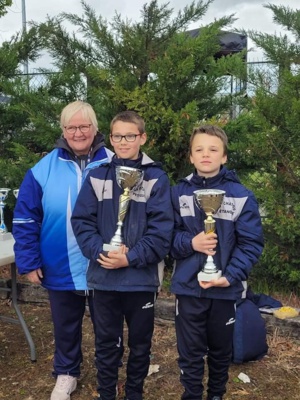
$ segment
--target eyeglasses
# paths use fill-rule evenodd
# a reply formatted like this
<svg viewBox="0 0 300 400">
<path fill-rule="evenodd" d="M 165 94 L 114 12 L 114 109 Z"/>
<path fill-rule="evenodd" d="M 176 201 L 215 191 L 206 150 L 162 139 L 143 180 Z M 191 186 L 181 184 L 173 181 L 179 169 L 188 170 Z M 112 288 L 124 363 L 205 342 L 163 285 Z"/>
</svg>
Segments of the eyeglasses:
<svg viewBox="0 0 300 400">
<path fill-rule="evenodd" d="M 93 124 L 83 124 L 85 125 L 75 126 L 64 126 L 65 129 L 68 134 L 73 135 L 76 133 L 77 129 L 79 129 L 81 133 L 85 134 L 89 132 L 92 125 Z"/>
<path fill-rule="evenodd" d="M 122 140 L 124 137 L 127 142 L 133 142 L 137 139 L 135 138 L 142 135 L 141 133 L 139 134 L 128 134 L 124 135 L 114 134 L 110 135 L 112 141 L 117 143 L 122 141 Z"/>
</svg>

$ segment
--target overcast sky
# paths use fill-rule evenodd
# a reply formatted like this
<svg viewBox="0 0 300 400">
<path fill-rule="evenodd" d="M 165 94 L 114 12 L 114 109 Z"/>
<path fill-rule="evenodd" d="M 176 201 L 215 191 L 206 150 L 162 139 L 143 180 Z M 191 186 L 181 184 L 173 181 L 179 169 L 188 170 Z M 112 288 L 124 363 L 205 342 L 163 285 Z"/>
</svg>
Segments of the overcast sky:
<svg viewBox="0 0 300 400">
<path fill-rule="evenodd" d="M 265 33 L 286 33 L 280 31 L 280 27 L 272 22 L 272 12 L 262 6 L 265 4 L 285 5 L 295 10 L 300 8 L 300 4 L 299 0 L 273 0 L 268 1 L 258 0 L 215 0 L 209 7 L 208 11 L 203 18 L 189 27 L 190 29 L 194 29 L 206 24 L 226 15 L 235 14 L 237 21 L 234 23 L 233 28 L 253 29 Z M 8 12 L 4 17 L 0 18 L 0 43 L 10 38 L 15 33 L 21 30 L 24 20 L 28 22 L 32 20 L 38 22 L 45 21 L 47 15 L 52 16 L 58 15 L 61 11 L 82 14 L 82 8 L 80 0 L 13 0 L 13 3 Z M 142 6 L 146 3 L 150 4 L 150 0 L 85 0 L 95 10 L 97 15 L 100 15 L 109 21 L 112 18 L 116 11 L 122 14 L 123 18 L 127 18 L 137 22 L 140 18 Z M 191 0 L 170 0 L 169 5 L 176 12 L 185 6 L 191 4 Z M 262 53 L 257 49 L 249 54 L 248 60 L 253 61 L 261 61 L 263 58 Z M 159 0 L 158 3 L 163 4 L 168 3 L 168 1 Z M 22 14 L 22 5 L 25 5 L 26 12 Z M 249 40 L 248 47 L 253 47 L 253 44 Z M 44 66 L 41 60 L 38 66 Z M 29 65 L 29 70 L 33 69 L 34 66 Z"/>
</svg>

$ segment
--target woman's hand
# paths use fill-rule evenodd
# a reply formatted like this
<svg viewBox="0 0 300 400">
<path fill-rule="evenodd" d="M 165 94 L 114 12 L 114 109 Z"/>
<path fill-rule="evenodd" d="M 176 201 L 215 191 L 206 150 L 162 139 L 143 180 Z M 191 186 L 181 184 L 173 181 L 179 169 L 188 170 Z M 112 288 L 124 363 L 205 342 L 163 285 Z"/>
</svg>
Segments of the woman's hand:
<svg viewBox="0 0 300 400">
<path fill-rule="evenodd" d="M 30 272 L 26 274 L 27 279 L 32 283 L 35 284 L 41 284 L 41 279 L 43 278 L 43 274 L 41 269 L 39 267 L 38 269 Z"/>
</svg>

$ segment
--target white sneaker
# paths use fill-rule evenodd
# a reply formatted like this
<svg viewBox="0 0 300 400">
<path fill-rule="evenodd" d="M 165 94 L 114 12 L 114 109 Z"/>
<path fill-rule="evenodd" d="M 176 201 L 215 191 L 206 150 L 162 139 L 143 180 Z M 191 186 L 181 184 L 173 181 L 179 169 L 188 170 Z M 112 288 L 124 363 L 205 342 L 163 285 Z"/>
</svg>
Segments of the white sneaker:
<svg viewBox="0 0 300 400">
<path fill-rule="evenodd" d="M 77 378 L 69 375 L 58 375 L 57 377 L 56 384 L 52 392 L 50 400 L 70 400 L 70 394 L 76 389 L 77 385 Z"/>
</svg>

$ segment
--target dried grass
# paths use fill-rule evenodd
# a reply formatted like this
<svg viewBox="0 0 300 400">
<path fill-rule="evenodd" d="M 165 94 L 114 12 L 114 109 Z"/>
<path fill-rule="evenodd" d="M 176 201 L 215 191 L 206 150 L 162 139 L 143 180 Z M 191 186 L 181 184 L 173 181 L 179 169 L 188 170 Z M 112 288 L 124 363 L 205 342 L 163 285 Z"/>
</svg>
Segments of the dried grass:
<svg viewBox="0 0 300 400">
<path fill-rule="evenodd" d="M 48 305 L 40 306 L 29 304 L 20 304 L 21 308 L 36 345 L 38 359 L 36 363 L 30 362 L 28 346 L 20 326 L 6 323 L 0 321 L 0 398 L 8 400 L 49 400 L 54 383 L 51 376 L 53 355 L 53 344 L 52 325 Z M 279 331 L 275 330 L 273 334 L 268 336 L 269 353 L 260 361 L 231 366 L 229 375 L 228 390 L 224 400 L 281 400 L 300 399 L 300 342 L 290 337 L 283 337 L 279 335 Z M 182 388 L 179 381 L 179 370 L 177 364 L 177 353 L 174 323 L 170 321 L 156 320 L 155 330 L 153 341 L 151 363 L 159 365 L 159 371 L 146 378 L 144 400 L 179 400 L 182 392 Z M 94 338 L 90 318 L 86 317 L 84 323 L 84 331 L 83 346 L 84 360 L 81 378 L 78 385 L 78 389 L 72 396 L 72 400 L 90 400 L 96 395 L 96 373 L 94 365 Z M 119 400 L 123 399 L 127 351 L 125 352 L 124 365 L 120 370 L 119 379 Z M 13 316 L 14 312 L 7 302 L 2 300 L 0 304 L 0 314 Z M 246 384 L 236 379 L 241 371 L 250 377 L 251 382 Z"/>
</svg>

